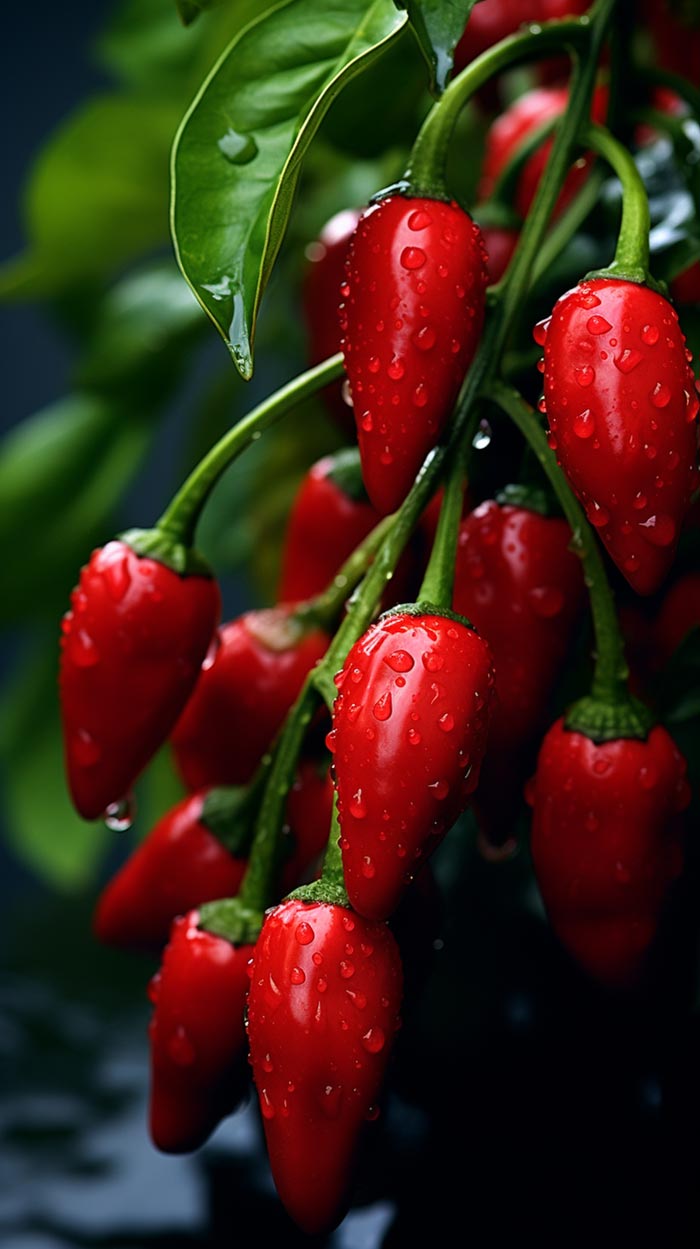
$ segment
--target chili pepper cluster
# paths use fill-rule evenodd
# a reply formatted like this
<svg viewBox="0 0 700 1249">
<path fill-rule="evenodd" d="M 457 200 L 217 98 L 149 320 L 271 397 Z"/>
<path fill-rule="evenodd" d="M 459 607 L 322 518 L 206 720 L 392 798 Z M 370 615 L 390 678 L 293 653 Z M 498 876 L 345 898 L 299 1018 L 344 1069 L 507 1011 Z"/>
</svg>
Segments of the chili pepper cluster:
<svg viewBox="0 0 700 1249">
<path fill-rule="evenodd" d="M 314 251 L 305 288 L 312 372 L 305 376 L 346 426 L 351 407 L 356 445 L 313 465 L 301 484 L 288 519 L 277 605 L 221 624 L 218 582 L 193 547 L 193 528 L 208 494 L 196 472 L 154 530 L 129 532 L 91 555 L 63 623 L 60 684 L 68 783 L 79 814 L 120 822 L 136 779 L 166 741 L 187 795 L 160 820 L 105 889 L 94 914 L 97 937 L 118 946 L 164 950 L 152 984 L 150 1132 L 157 1147 L 172 1153 L 196 1148 L 241 1101 L 251 1066 L 275 1184 L 290 1215 L 309 1234 L 332 1229 L 349 1206 L 354 1162 L 366 1123 L 378 1116 L 384 1079 L 400 1023 L 404 974 L 394 920 L 403 898 L 421 897 L 431 856 L 471 803 L 482 846 L 494 857 L 513 847 L 525 797 L 532 808 L 531 849 L 535 875 L 554 934 L 586 974 L 619 991 L 640 982 L 683 856 L 683 813 L 690 799 L 686 764 L 668 731 L 629 689 L 623 643 L 604 566 L 644 597 L 667 585 L 697 483 L 698 393 L 677 309 L 649 273 L 645 191 L 627 153 L 604 125 L 611 97 L 593 54 L 587 80 L 554 85 L 559 62 L 540 57 L 542 81 L 495 119 L 487 135 L 476 220 L 446 190 L 442 104 L 436 104 L 416 142 L 406 178 L 367 207 L 330 222 Z M 534 411 L 498 369 L 507 315 L 486 293 L 528 282 L 527 238 L 566 216 L 602 158 L 623 182 L 625 201 L 615 260 L 562 295 L 533 334 L 542 351 L 543 397 Z M 480 497 L 464 492 L 477 422 L 485 410 L 511 418 L 531 446 L 529 479 Z M 486 2 L 476 6 L 455 58 L 466 82 L 475 59 L 526 21 L 571 18 L 586 5 Z M 696 576 L 672 584 L 651 626 L 654 652 L 668 658 L 700 618 Z M 591 684 L 562 715 L 554 713 L 559 679 L 583 626 L 588 590 L 596 636 Z M 582 116 L 568 153 L 551 128 L 578 108 Z M 499 224 L 488 208 L 511 186 L 511 218 Z"/>
</svg>

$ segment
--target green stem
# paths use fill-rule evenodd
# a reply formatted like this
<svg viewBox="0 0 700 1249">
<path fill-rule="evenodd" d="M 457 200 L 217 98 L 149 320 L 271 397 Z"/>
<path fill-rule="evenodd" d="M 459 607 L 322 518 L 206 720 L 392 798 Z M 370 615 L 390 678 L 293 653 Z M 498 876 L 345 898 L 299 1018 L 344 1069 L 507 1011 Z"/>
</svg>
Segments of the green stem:
<svg viewBox="0 0 700 1249">
<path fill-rule="evenodd" d="M 488 388 L 486 396 L 506 413 L 524 436 L 549 480 L 572 531 L 572 548 L 581 559 L 590 598 L 596 645 L 596 654 L 592 693 L 598 701 L 616 704 L 626 699 L 628 670 L 613 597 L 610 589 L 598 544 L 580 506 L 570 489 L 548 444 L 546 436 L 533 410 L 516 389 L 501 382 L 494 382 Z"/>
<path fill-rule="evenodd" d="M 642 178 L 630 153 L 603 126 L 591 124 L 582 137 L 582 144 L 593 149 L 608 162 L 621 182 L 623 193 L 622 217 L 614 260 L 605 273 L 640 283 L 649 283 L 649 242 L 650 220 L 648 199 Z"/>
<path fill-rule="evenodd" d="M 350 594 L 362 579 L 394 523 L 395 517 L 391 515 L 383 518 L 357 547 L 343 564 L 326 590 L 312 599 L 300 603 L 295 612 L 295 617 L 326 628 L 332 627 L 340 615 Z"/>
<path fill-rule="evenodd" d="M 573 19 L 545 24 L 536 30 L 510 36 L 490 48 L 478 57 L 449 84 L 439 102 L 431 109 L 416 139 L 410 156 L 406 179 L 413 191 L 439 198 L 449 198 L 446 186 L 445 175 L 449 145 L 459 115 L 473 94 L 492 77 L 516 62 L 547 55 L 565 48 L 585 47 L 588 40 L 590 27 L 588 19 Z"/>
<path fill-rule="evenodd" d="M 344 889 L 344 879 L 342 859 L 340 844 L 340 829 L 337 808 L 337 793 L 334 798 L 329 838 L 323 865 L 323 879 L 327 883 Z"/>
<path fill-rule="evenodd" d="M 460 452 L 456 458 L 447 479 L 434 542 L 426 571 L 418 595 L 418 602 L 451 609 L 454 583 L 456 557 L 466 477 L 466 443 L 463 443 Z"/>
<path fill-rule="evenodd" d="M 338 354 L 300 375 L 263 402 L 220 439 L 192 472 L 160 518 L 156 528 L 167 532 L 181 542 L 190 545 L 203 506 L 216 483 L 235 458 L 245 450 L 265 429 L 269 428 L 303 400 L 343 374 L 343 355 Z"/>
<path fill-rule="evenodd" d="M 700 88 L 684 78 L 672 72 L 658 68 L 645 68 L 640 71 L 641 78 L 650 84 L 669 88 L 682 98 L 689 106 L 696 120 L 700 123 Z"/>
</svg>

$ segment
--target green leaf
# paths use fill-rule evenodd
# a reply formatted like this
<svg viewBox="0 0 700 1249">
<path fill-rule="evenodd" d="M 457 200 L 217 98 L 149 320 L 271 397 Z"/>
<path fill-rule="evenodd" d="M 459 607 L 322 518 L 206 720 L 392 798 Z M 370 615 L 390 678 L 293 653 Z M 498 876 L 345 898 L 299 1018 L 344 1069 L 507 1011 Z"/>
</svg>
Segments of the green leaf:
<svg viewBox="0 0 700 1249">
<path fill-rule="evenodd" d="M 303 156 L 324 115 L 345 84 L 379 55 L 404 27 L 407 17 L 396 10 L 391 0 L 334 0 L 289 0 L 245 29 L 231 44 L 204 85 L 183 123 L 174 147 L 172 225 L 178 260 L 196 295 L 223 336 L 243 377 L 250 378 L 253 369 L 252 348 L 259 303 L 284 235 Z"/>
<path fill-rule="evenodd" d="M 53 648 L 45 644 L 32 653 L 0 707 L 0 767 L 4 773 L 5 817 L 10 844 L 20 859 L 62 889 L 75 888 L 89 880 L 105 850 L 105 835 L 98 825 L 81 820 L 72 807 L 65 785 L 56 681 L 58 662 L 58 643 Z"/>
<path fill-rule="evenodd" d="M 87 104 L 59 129 L 38 159 L 27 188 L 25 208 L 30 249 L 24 255 L 0 268 L 0 297 L 31 298 L 56 295 L 74 290 L 89 281 L 100 281 L 120 268 L 126 261 L 167 240 L 168 219 L 167 198 L 169 148 L 179 119 L 179 105 L 170 101 L 133 99 L 106 95 Z"/>
<path fill-rule="evenodd" d="M 463 34 L 476 0 L 406 0 L 406 7 L 421 48 L 430 69 L 432 89 L 439 94 L 445 89 L 454 65 L 454 51 Z"/>
</svg>

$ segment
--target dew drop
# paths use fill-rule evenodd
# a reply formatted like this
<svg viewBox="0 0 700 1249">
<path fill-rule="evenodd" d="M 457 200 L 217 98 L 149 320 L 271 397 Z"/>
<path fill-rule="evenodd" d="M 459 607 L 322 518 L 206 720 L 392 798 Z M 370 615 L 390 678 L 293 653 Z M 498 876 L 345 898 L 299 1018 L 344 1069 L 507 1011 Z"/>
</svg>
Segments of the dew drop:
<svg viewBox="0 0 700 1249">
<path fill-rule="evenodd" d="M 375 375 L 379 372 L 380 368 L 380 362 L 379 357 L 375 356 L 371 356 L 369 360 L 367 366 L 368 372 Z"/>
<path fill-rule="evenodd" d="M 574 377 L 579 386 L 586 388 L 590 386 L 595 379 L 595 372 L 591 365 L 585 365 L 574 368 Z"/>
<path fill-rule="evenodd" d="M 533 338 L 536 344 L 541 347 L 544 347 L 546 340 L 548 330 L 551 323 L 551 317 L 538 321 L 533 330 Z"/>
<path fill-rule="evenodd" d="M 386 690 L 377 701 L 373 708 L 373 715 L 378 721 L 383 722 L 387 720 L 391 717 L 393 709 L 391 690 Z"/>
<path fill-rule="evenodd" d="M 303 920 L 297 927 L 295 933 L 296 940 L 299 944 L 304 946 L 313 942 L 314 938 L 314 931 L 310 924 Z"/>
<path fill-rule="evenodd" d="M 415 728 L 410 728 L 407 735 L 408 739 L 410 745 L 416 746 L 420 744 L 422 740 L 421 735 Z"/>
<path fill-rule="evenodd" d="M 410 214 L 407 225 L 412 231 L 421 231 L 429 227 L 432 220 L 429 214 L 424 210 L 416 210 Z"/>
<path fill-rule="evenodd" d="M 378 1027 L 372 1027 L 361 1038 L 363 1046 L 368 1053 L 375 1054 L 379 1053 L 384 1048 L 386 1039 L 383 1030 Z"/>
<path fill-rule="evenodd" d="M 263 1089 L 260 1095 L 260 1099 L 261 1113 L 265 1119 L 270 1120 L 275 1117 L 275 1110 L 268 1093 L 267 1089 Z"/>
<path fill-rule="evenodd" d="M 660 332 L 657 326 L 653 324 L 646 324 L 641 331 L 641 337 L 646 346 L 654 346 L 659 340 Z"/>
<path fill-rule="evenodd" d="M 403 650 L 399 650 L 386 657 L 384 661 L 393 671 L 402 673 L 410 671 L 414 666 L 414 660 L 410 653 Z"/>
<path fill-rule="evenodd" d="M 404 364 L 400 358 L 394 355 L 387 369 L 387 373 L 390 378 L 395 381 L 401 380 L 404 376 L 405 370 Z"/>
<path fill-rule="evenodd" d="M 376 868 L 368 855 L 363 858 L 361 870 L 363 876 L 367 879 L 372 879 L 375 875 Z"/>
<path fill-rule="evenodd" d="M 435 345 L 437 338 L 436 332 L 431 326 L 425 325 L 412 336 L 412 341 L 415 347 L 424 352 L 431 350 Z"/>
<path fill-rule="evenodd" d="M 302 968 L 294 966 L 290 973 L 290 980 L 293 985 L 299 985 L 304 983 L 306 978 L 305 974 Z"/>
<path fill-rule="evenodd" d="M 69 646 L 69 657 L 76 667 L 83 668 L 93 667 L 100 662 L 100 652 L 94 641 L 86 631 L 81 629 L 71 631 Z"/>
<path fill-rule="evenodd" d="M 529 592 L 528 597 L 533 611 L 539 616 L 545 618 L 551 618 L 559 614 L 564 606 L 564 594 L 556 587 L 541 586 L 532 588 Z"/>
<path fill-rule="evenodd" d="M 637 510 L 643 510 L 647 505 L 647 498 L 642 492 L 638 492 L 633 501 L 633 507 Z"/>
<path fill-rule="evenodd" d="M 586 507 L 586 514 L 591 524 L 597 528 L 603 528 L 609 523 L 610 519 L 609 511 L 594 501 L 591 501 Z"/>
<path fill-rule="evenodd" d="M 676 535 L 676 525 L 672 517 L 664 513 L 652 516 L 645 521 L 640 523 L 640 527 L 643 537 L 652 545 L 659 547 L 669 546 L 674 542 Z"/>
<path fill-rule="evenodd" d="M 340 975 L 344 979 L 351 979 L 355 973 L 355 966 L 351 961 L 345 960 L 341 960 L 339 966 Z"/>
<path fill-rule="evenodd" d="M 102 749 L 92 736 L 85 730 L 80 729 L 74 735 L 71 742 L 71 754 L 74 761 L 78 766 L 87 768 L 96 765 L 102 756 Z"/>
<path fill-rule="evenodd" d="M 439 780 L 429 783 L 428 788 L 434 795 L 438 801 L 443 801 L 449 796 L 449 783 L 443 779 L 439 779 Z"/>
<path fill-rule="evenodd" d="M 358 789 L 352 797 L 348 805 L 349 813 L 354 818 L 360 820 L 365 818 L 367 814 L 367 810 L 366 805 L 363 799 L 362 790 Z"/>
<path fill-rule="evenodd" d="M 455 723 L 454 718 L 450 713 L 446 712 L 438 719 L 438 725 L 444 733 L 451 732 L 454 728 Z"/>
<path fill-rule="evenodd" d="M 587 330 L 593 335 L 600 335 L 605 333 L 612 329 L 611 324 L 603 317 L 599 315 L 592 315 L 587 322 Z"/>
<path fill-rule="evenodd" d="M 573 430 L 575 435 L 582 439 L 586 439 L 592 436 L 595 431 L 595 422 L 590 409 L 585 409 L 574 418 L 573 423 Z"/>
<path fill-rule="evenodd" d="M 412 401 L 415 406 L 421 408 L 427 404 L 428 400 L 428 392 L 426 386 L 421 382 L 414 389 L 412 397 Z"/>
<path fill-rule="evenodd" d="M 374 427 L 374 421 L 371 412 L 367 411 L 362 417 L 360 422 L 360 426 L 363 432 L 370 433 Z"/>
<path fill-rule="evenodd" d="M 657 382 L 651 394 L 651 401 L 654 406 L 660 409 L 667 407 L 671 399 L 671 392 L 669 387 L 661 382 Z"/>
<path fill-rule="evenodd" d="M 132 796 L 127 796 L 119 801 L 108 805 L 103 816 L 104 822 L 107 828 L 114 832 L 120 833 L 128 831 L 132 826 L 135 815 L 135 804 Z"/>
<path fill-rule="evenodd" d="M 131 576 L 128 558 L 125 553 L 118 558 L 111 561 L 104 568 L 104 580 L 109 594 L 113 601 L 120 602 L 124 597 L 131 583 Z"/>
<path fill-rule="evenodd" d="M 423 267 L 426 262 L 426 255 L 422 248 L 416 247 L 407 247 L 403 249 L 400 258 L 400 262 L 403 268 L 410 271 L 418 270 Z"/>
<path fill-rule="evenodd" d="M 250 163 L 258 155 L 258 147 L 254 138 L 250 135 L 241 134 L 230 128 L 217 142 L 218 149 L 229 163 L 238 166 Z"/>
</svg>

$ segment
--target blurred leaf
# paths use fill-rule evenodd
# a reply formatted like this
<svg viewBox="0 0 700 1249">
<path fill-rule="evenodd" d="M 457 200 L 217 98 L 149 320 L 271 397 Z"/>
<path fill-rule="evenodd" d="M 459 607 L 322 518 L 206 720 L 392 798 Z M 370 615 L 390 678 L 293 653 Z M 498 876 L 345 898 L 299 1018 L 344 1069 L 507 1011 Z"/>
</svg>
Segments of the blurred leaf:
<svg viewBox="0 0 700 1249">
<path fill-rule="evenodd" d="M 321 127 L 320 135 L 341 151 L 360 160 L 379 159 L 390 149 L 401 152 L 400 174 L 404 173 L 409 153 L 420 125 L 432 101 L 429 92 L 424 60 L 407 24 L 381 56 L 365 67 L 362 74 L 352 79 L 334 102 Z"/>
<path fill-rule="evenodd" d="M 168 101 L 131 99 L 118 96 L 104 96 L 89 102 L 60 128 L 38 158 L 25 196 L 29 250 L 17 259 L 6 263 L 0 271 L 0 297 L 31 298 L 56 295 L 74 289 L 87 281 L 108 276 L 128 260 L 167 240 L 168 224 L 167 192 L 169 150 L 179 117 L 179 107 Z"/>
<path fill-rule="evenodd" d="M 172 388 L 172 371 L 181 356 L 183 345 L 206 324 L 200 307 L 173 261 L 154 262 L 128 275 L 115 285 L 99 306 L 85 354 L 78 369 L 78 381 L 83 387 L 116 390 L 136 384 L 160 385 L 164 374 L 170 374 L 168 390 Z"/>
<path fill-rule="evenodd" d="M 197 297 L 223 335 L 244 378 L 252 374 L 252 346 L 259 303 L 284 234 L 303 155 L 330 104 L 348 80 L 363 69 L 401 29 L 406 20 L 388 0 L 339 0 L 331 12 L 325 0 L 297 0 L 279 7 L 245 30 L 231 45 L 198 95 L 180 130 L 174 149 L 173 230 L 179 262 Z"/>
<path fill-rule="evenodd" d="M 8 831 L 11 844 L 18 856 L 59 888 L 75 888 L 89 880 L 105 850 L 105 835 L 98 825 L 84 822 L 74 811 L 65 787 L 62 745 L 56 685 L 58 661 L 58 638 L 53 646 L 41 645 L 32 653 L 0 706 L 0 765 L 3 770 Z"/>
<path fill-rule="evenodd" d="M 422 51 L 430 70 L 432 87 L 440 95 L 446 86 L 454 64 L 454 51 L 463 34 L 476 0 L 406 0 L 405 5 Z"/>
<path fill-rule="evenodd" d="M 213 7 L 217 4 L 221 3 L 221 0 L 176 0 L 176 6 L 182 22 L 186 26 L 192 23 L 200 14 L 203 10 Z"/>
<path fill-rule="evenodd" d="M 3 583 L 7 590 L 0 602 L 0 622 L 9 623 L 26 617 L 53 615 L 75 580 L 75 574 L 95 543 L 110 536 L 108 526 L 115 507 L 141 462 L 151 438 L 150 420 L 118 404 L 88 396 L 68 396 L 11 432 L 0 452 L 0 539 L 3 545 Z"/>
</svg>

